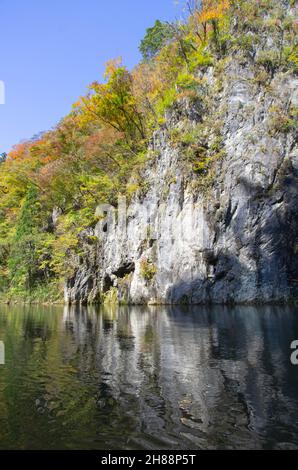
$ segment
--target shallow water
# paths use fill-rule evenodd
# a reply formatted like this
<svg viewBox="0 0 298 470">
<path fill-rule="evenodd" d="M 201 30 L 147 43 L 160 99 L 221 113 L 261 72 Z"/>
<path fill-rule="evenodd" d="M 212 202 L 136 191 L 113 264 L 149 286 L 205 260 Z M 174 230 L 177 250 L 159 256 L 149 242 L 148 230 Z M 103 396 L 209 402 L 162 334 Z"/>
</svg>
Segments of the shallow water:
<svg viewBox="0 0 298 470">
<path fill-rule="evenodd" d="M 291 342 L 298 338 L 298 309 L 290 307 L 237 308 L 139 307 L 66 308 L 60 307 L 8 307 L 0 306 L 0 339 L 5 345 L 5 365 L 0 365 L 0 449 L 147 449 L 278 448 L 298 448 L 298 367 L 290 364 Z"/>
</svg>

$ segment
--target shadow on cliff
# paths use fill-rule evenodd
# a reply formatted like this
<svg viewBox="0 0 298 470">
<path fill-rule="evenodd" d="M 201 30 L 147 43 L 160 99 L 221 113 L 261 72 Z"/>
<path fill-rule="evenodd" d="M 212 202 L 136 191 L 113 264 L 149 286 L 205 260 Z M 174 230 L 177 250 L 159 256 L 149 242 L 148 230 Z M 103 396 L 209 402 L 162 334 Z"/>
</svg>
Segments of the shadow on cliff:
<svg viewBox="0 0 298 470">
<path fill-rule="evenodd" d="M 253 184 L 244 177 L 239 178 L 237 182 L 246 198 L 245 204 L 231 212 L 231 201 L 225 206 L 223 215 L 221 220 L 216 220 L 215 211 L 209 213 L 208 217 L 211 222 L 215 233 L 215 243 L 223 233 L 227 233 L 234 240 L 235 252 L 231 253 L 228 249 L 214 249 L 206 250 L 202 254 L 206 267 L 207 274 L 205 278 L 197 278 L 187 281 L 182 281 L 172 286 L 167 293 L 167 302 L 173 304 L 198 304 L 219 303 L 223 304 L 240 303 L 276 302 L 281 303 L 298 298 L 298 219 L 297 215 L 298 199 L 298 178 L 297 171 L 289 161 L 283 168 L 278 180 L 274 179 L 273 184 L 265 189 Z M 239 261 L 241 248 L 245 248 L 248 258 L 252 261 L 248 266 Z"/>
<path fill-rule="evenodd" d="M 203 278 L 198 277 L 188 281 L 182 281 L 173 285 L 168 291 L 166 301 L 170 304 L 188 305 L 195 304 L 232 304 L 240 300 L 238 294 L 243 289 L 243 278 L 250 278 L 252 273 L 244 266 L 240 263 L 237 257 L 226 252 L 221 251 L 218 255 L 214 255 L 213 264 L 208 266 L 208 271 L 212 266 L 213 270 L 213 274 Z"/>
</svg>

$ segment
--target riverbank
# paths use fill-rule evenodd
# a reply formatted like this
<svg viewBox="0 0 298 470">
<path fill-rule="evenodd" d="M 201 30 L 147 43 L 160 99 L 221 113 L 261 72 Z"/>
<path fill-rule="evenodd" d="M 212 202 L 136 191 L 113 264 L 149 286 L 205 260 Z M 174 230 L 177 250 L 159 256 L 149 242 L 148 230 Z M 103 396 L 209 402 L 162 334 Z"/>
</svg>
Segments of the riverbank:
<svg viewBox="0 0 298 470">
<path fill-rule="evenodd" d="M 63 289 L 58 282 L 40 286 L 30 291 L 21 290 L 15 289 L 10 289 L 6 291 L 0 293 L 0 304 L 4 304 L 11 305 L 11 304 L 18 305 L 60 305 L 64 305 L 64 296 Z"/>
<path fill-rule="evenodd" d="M 215 307 L 261 307 L 272 306 L 285 307 L 298 306 L 298 299 L 293 299 L 286 301 L 282 301 L 252 302 L 223 302 L 189 303 L 159 303 L 155 302 L 133 303 L 127 303 L 120 301 L 87 302 L 78 301 L 68 302 L 62 297 L 53 298 L 31 296 L 29 295 L 21 297 L 22 296 L 13 297 L 0 294 L 0 305 L 25 306 L 72 306 L 91 307 L 110 306 L 119 307 L 123 306 L 130 307 L 138 306 L 149 307 Z"/>
</svg>

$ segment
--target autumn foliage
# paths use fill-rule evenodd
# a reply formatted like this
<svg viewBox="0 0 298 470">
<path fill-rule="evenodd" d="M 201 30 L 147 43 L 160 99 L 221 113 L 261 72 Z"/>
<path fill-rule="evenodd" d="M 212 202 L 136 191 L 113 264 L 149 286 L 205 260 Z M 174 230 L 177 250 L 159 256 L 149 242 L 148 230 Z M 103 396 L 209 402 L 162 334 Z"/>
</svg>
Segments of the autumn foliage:
<svg viewBox="0 0 298 470">
<path fill-rule="evenodd" d="M 260 8 L 257 1 L 245 2 L 204 0 L 199 7 L 196 2 L 187 20 L 170 25 L 158 22 L 148 30 L 142 45 L 144 60 L 130 72 L 119 59 L 110 61 L 107 65 L 103 81 L 91 83 L 86 95 L 77 100 L 71 111 L 54 129 L 26 142 L 16 145 L 6 158 L 0 158 L 0 290 L 8 291 L 13 295 L 23 295 L 29 289 L 33 291 L 46 283 L 54 283 L 62 287 L 65 276 L 70 275 L 72 270 L 71 258 L 83 255 L 79 241 L 79 234 L 96 224 L 95 209 L 100 202 L 108 202 L 116 206 L 119 194 L 129 194 L 142 189 L 143 180 L 141 174 L 142 164 L 146 161 L 148 144 L 153 132 L 161 127 L 166 128 L 165 111 L 181 98 L 192 99 L 197 96 L 202 85 L 197 72 L 224 60 L 227 49 L 235 47 L 235 39 L 231 34 L 231 19 L 238 18 L 238 24 L 254 23 L 256 11 Z M 289 62 L 295 64 L 295 50 L 288 50 Z M 53 211 L 59 215 L 58 220 L 53 222 Z"/>
</svg>

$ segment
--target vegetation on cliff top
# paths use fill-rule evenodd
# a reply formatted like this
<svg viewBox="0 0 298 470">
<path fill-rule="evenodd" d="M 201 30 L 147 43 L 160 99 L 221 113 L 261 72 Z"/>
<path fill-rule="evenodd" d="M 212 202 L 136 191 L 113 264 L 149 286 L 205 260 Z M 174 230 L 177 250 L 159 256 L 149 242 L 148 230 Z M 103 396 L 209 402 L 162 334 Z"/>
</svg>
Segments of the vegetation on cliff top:
<svg viewBox="0 0 298 470">
<path fill-rule="evenodd" d="M 254 63 L 261 84 L 271 80 L 277 70 L 297 72 L 298 67 L 297 46 L 297 20 L 274 0 L 216 0 L 204 0 L 201 5 L 195 1 L 188 2 L 189 16 L 184 22 L 169 24 L 158 21 L 148 30 L 140 46 L 144 60 L 130 72 L 119 59 L 107 63 L 104 81 L 91 84 L 87 94 L 74 104 L 72 111 L 52 130 L 16 146 L 9 154 L 0 157 L 0 290 L 6 298 L 22 298 L 52 300 L 60 298 L 64 279 L 72 274 L 71 258 L 83 255 L 78 236 L 83 230 L 96 225 L 95 208 L 101 202 L 117 205 L 118 195 L 130 195 L 144 185 L 141 173 L 142 167 L 150 155 L 147 151 L 149 140 L 155 130 L 166 128 L 165 111 L 181 99 L 191 101 L 206 94 L 206 85 L 199 72 L 220 64 L 237 52 L 246 60 Z M 207 161 L 213 153 L 200 143 L 204 137 L 202 125 L 193 132 L 185 132 L 183 136 L 172 131 L 172 143 L 187 148 L 194 173 L 201 175 L 208 171 Z M 267 36 L 274 37 L 274 48 L 263 40 Z M 53 210 L 59 216 L 53 221 Z M 257 54 L 258 45 L 262 51 Z M 295 3 L 289 0 L 289 6 Z"/>
</svg>

